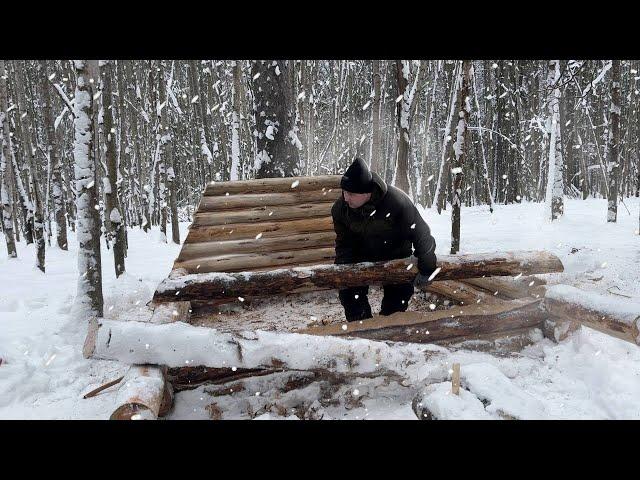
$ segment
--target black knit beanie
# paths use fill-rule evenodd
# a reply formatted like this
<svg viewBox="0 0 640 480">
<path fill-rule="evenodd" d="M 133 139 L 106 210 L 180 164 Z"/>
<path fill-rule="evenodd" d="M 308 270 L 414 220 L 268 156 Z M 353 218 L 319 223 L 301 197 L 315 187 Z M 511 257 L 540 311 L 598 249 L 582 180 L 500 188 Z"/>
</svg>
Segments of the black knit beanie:
<svg viewBox="0 0 640 480">
<path fill-rule="evenodd" d="M 369 193 L 373 191 L 374 185 L 372 175 L 366 163 L 361 158 L 355 158 L 354 162 L 349 167 L 341 179 L 341 189 L 354 193 Z"/>
</svg>

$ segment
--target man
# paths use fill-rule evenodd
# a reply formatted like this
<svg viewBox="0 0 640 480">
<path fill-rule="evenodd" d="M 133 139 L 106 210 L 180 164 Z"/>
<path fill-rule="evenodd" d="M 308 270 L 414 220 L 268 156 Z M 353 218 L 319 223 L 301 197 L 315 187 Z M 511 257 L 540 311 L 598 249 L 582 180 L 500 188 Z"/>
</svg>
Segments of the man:
<svg viewBox="0 0 640 480">
<path fill-rule="evenodd" d="M 333 223 L 336 234 L 336 264 L 342 264 L 408 258 L 412 253 L 412 243 L 417 258 L 419 273 L 413 282 L 385 285 L 380 315 L 387 315 L 400 311 L 406 311 L 415 286 L 420 287 L 428 284 L 430 276 L 436 268 L 435 242 L 429 228 L 408 196 L 401 190 L 393 186 L 388 186 L 376 172 L 371 172 L 363 160 L 357 157 L 341 178 L 342 197 L 337 199 L 332 208 Z M 344 308 L 347 321 L 355 321 L 372 317 L 371 308 L 367 297 L 369 286 L 362 286 L 339 290 L 339 299 Z"/>
</svg>

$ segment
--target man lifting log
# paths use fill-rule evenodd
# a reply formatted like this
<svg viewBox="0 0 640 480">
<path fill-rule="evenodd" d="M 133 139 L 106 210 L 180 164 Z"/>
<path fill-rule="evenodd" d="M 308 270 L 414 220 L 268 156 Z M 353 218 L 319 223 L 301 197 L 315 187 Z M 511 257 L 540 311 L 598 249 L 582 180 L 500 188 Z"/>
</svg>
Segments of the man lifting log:
<svg viewBox="0 0 640 480">
<path fill-rule="evenodd" d="M 418 260 L 418 273 L 413 282 L 383 285 L 384 294 L 379 315 L 389 315 L 395 312 L 406 311 L 415 287 L 428 286 L 429 278 L 436 268 L 435 241 L 428 226 L 409 197 L 401 190 L 393 186 L 388 186 L 376 172 L 372 172 L 361 158 L 356 158 L 341 179 L 342 196 L 333 204 L 332 211 L 333 223 L 336 234 L 335 251 L 335 263 L 340 264 L 408 258 L 413 253 Z M 344 308 L 347 321 L 354 321 L 373 317 L 367 295 L 369 285 L 339 290 L 339 299 Z"/>
</svg>

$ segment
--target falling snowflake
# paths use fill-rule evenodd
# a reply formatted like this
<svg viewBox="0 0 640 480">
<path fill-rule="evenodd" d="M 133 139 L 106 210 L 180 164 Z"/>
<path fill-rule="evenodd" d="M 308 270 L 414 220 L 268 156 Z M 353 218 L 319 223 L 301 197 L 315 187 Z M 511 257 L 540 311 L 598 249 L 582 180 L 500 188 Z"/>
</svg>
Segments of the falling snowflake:
<svg viewBox="0 0 640 480">
<path fill-rule="evenodd" d="M 432 279 L 441 271 L 441 267 L 439 267 L 434 270 L 434 271 L 430 276 L 428 279 L 428 281 L 434 280 Z"/>
<path fill-rule="evenodd" d="M 429 307 L 431 310 L 435 310 L 436 309 L 436 305 L 432 303 L 429 306 Z"/>
<path fill-rule="evenodd" d="M 299 180 L 295 180 L 291 185 L 291 188 L 296 188 L 299 184 Z"/>
<path fill-rule="evenodd" d="M 261 238 L 262 237 L 262 233 L 259 233 L 255 238 L 256 240 Z"/>
<path fill-rule="evenodd" d="M 410 269 L 414 266 L 413 265 L 412 263 L 408 265 L 406 269 L 407 270 L 412 270 Z"/>
<path fill-rule="evenodd" d="M 346 331 L 347 329 L 347 325 L 345 324 L 342 325 L 342 330 Z"/>
<path fill-rule="evenodd" d="M 410 228 L 413 229 L 415 229 L 416 225 L 417 224 L 413 223 Z"/>
<path fill-rule="evenodd" d="M 244 302 L 245 299 L 242 297 L 238 297 L 238 298 L 240 302 Z"/>
</svg>

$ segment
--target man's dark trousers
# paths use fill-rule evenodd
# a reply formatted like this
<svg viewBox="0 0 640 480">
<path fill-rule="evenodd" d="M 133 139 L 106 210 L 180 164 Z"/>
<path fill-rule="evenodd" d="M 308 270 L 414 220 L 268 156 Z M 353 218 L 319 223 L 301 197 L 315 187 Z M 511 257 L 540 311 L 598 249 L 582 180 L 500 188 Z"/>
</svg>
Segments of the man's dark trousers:
<svg viewBox="0 0 640 480">
<path fill-rule="evenodd" d="M 360 286 L 339 290 L 339 298 L 341 303 L 344 308 L 347 321 L 354 321 L 361 320 L 372 317 L 371 307 L 368 300 L 368 294 L 369 286 Z M 402 284 L 391 284 L 382 286 L 384 293 L 380 311 L 380 315 L 389 315 L 396 312 L 407 311 L 409 301 L 414 292 L 414 288 L 413 283 L 404 283 Z"/>
</svg>

